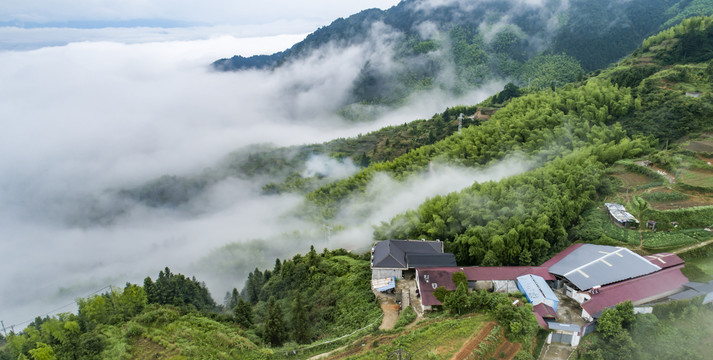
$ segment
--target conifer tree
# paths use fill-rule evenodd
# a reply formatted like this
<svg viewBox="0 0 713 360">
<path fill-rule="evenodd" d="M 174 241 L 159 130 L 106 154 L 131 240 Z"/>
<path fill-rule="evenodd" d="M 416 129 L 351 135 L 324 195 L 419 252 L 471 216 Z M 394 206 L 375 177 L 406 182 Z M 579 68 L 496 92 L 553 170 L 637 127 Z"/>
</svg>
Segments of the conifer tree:
<svg viewBox="0 0 713 360">
<path fill-rule="evenodd" d="M 253 325 L 253 312 L 251 304 L 243 299 L 242 297 L 238 297 L 237 303 L 233 310 L 235 320 L 242 326 L 247 329 Z"/>
<path fill-rule="evenodd" d="M 292 305 L 292 320 L 293 336 L 295 341 L 300 344 L 305 344 L 310 341 L 309 326 L 309 322 L 307 314 L 299 292 L 296 292 Z"/>
<path fill-rule="evenodd" d="M 274 296 L 271 296 L 268 302 L 268 308 L 267 317 L 264 322 L 263 340 L 273 346 L 281 346 L 285 339 L 285 328 L 281 309 Z"/>
</svg>

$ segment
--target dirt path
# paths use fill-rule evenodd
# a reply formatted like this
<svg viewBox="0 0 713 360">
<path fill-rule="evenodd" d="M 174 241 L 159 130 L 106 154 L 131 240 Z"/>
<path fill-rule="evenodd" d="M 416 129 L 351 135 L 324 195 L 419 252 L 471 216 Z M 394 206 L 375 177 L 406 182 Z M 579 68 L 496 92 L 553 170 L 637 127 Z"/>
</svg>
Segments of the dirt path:
<svg viewBox="0 0 713 360">
<path fill-rule="evenodd" d="M 670 174 L 663 170 L 656 167 L 647 165 L 644 161 L 638 161 L 634 163 L 640 166 L 641 166 L 650 168 L 668 180 L 668 182 L 672 184 L 676 183 L 676 177 Z"/>
<path fill-rule="evenodd" d="M 490 333 L 496 325 L 496 323 L 491 321 L 491 322 L 486 323 L 484 327 L 470 340 L 465 343 L 461 348 L 450 360 L 463 360 L 473 353 L 476 348 Z"/>
<path fill-rule="evenodd" d="M 331 355 L 338 352 L 343 350 L 352 345 L 348 344 L 328 352 L 316 355 L 308 359 L 308 360 L 312 360 L 325 359 L 329 357 Z"/>
<path fill-rule="evenodd" d="M 709 240 L 704 242 L 685 247 L 674 251 L 671 253 L 677 254 L 684 253 L 688 251 L 693 249 L 702 247 L 713 243 L 713 240 Z"/>
<path fill-rule="evenodd" d="M 398 319 L 400 306 L 397 304 L 382 304 L 381 307 L 384 315 L 382 320 L 382 324 L 380 325 L 379 329 L 384 330 L 388 330 L 393 329 Z"/>
</svg>

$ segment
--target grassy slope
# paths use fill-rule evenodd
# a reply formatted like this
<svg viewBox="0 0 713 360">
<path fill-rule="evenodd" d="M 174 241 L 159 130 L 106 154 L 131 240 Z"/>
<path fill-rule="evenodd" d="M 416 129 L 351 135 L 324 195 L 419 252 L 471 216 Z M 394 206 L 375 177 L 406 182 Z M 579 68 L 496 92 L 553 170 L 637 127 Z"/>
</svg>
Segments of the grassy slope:
<svg viewBox="0 0 713 360">
<path fill-rule="evenodd" d="M 185 313 L 173 307 L 155 305 L 148 308 L 128 322 L 115 326 L 105 326 L 100 329 L 108 344 L 101 354 L 101 359 L 183 359 L 202 358 L 225 359 L 267 359 L 272 351 L 258 346 L 248 339 L 246 333 L 236 325 L 230 325 L 213 320 L 198 313 Z"/>
</svg>

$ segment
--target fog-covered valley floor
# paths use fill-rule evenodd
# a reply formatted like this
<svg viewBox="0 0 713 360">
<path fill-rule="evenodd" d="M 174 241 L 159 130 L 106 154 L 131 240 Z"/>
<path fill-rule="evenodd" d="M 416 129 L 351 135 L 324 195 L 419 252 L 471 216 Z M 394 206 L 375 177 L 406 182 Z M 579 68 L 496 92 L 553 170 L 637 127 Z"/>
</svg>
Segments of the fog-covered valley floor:
<svg viewBox="0 0 713 360">
<path fill-rule="evenodd" d="M 359 69 L 361 48 L 333 49 L 271 72 L 216 73 L 209 70 L 210 61 L 241 51 L 246 55 L 279 51 L 304 38 L 304 34 L 256 39 L 238 39 L 226 36 L 200 40 L 135 43 L 91 41 L 20 51 L 0 51 L 0 154 L 0 244 L 4 264 L 0 284 L 0 318 L 7 324 L 20 324 L 52 311 L 74 311 L 73 300 L 110 285 L 121 286 L 127 282 L 140 283 L 146 275 L 154 277 L 165 266 L 206 281 L 215 299 L 220 302 L 226 289 L 241 287 L 246 274 L 240 271 L 272 265 L 276 256 L 289 257 L 314 245 L 319 249 L 328 246 L 362 250 L 370 246 L 372 226 L 418 204 L 427 197 L 460 189 L 474 182 L 515 174 L 529 166 L 516 158 L 483 172 L 445 168 L 399 184 L 386 177 L 377 179 L 368 192 L 377 201 L 345 207 L 339 220 L 347 229 L 333 233 L 327 244 L 326 224 L 307 224 L 289 215 L 302 200 L 298 195 L 260 196 L 260 184 L 235 178 L 222 180 L 180 208 L 149 207 L 116 196 L 117 190 L 139 186 L 163 175 L 191 175 L 216 165 L 230 152 L 257 144 L 269 143 L 280 146 L 314 143 L 365 133 L 386 126 L 428 117 L 456 104 L 475 104 L 503 87 L 497 82 L 458 98 L 437 92 L 418 95 L 398 110 L 385 111 L 373 122 L 349 123 L 334 115 Z M 347 176 L 357 169 L 348 164 L 337 164 L 333 177 Z M 224 260 L 226 253 L 241 262 L 240 267 L 216 264 L 215 257 Z M 368 213 L 368 222 L 349 223 L 350 212 Z M 233 245 L 247 242 L 254 253 Z M 313 166 L 331 166 L 317 158 Z M 98 216 L 112 221 L 92 222 Z"/>
</svg>

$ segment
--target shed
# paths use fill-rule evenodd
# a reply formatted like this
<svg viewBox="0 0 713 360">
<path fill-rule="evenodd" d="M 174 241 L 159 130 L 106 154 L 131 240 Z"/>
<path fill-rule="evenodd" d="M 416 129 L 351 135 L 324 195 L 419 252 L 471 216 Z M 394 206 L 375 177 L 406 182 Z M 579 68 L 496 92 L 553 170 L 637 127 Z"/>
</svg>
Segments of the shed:
<svg viewBox="0 0 713 360">
<path fill-rule="evenodd" d="M 657 222 L 653 220 L 647 220 L 647 228 L 652 230 L 656 230 L 655 229 Z"/>
<path fill-rule="evenodd" d="M 626 211 L 625 206 L 615 203 L 605 203 L 610 216 L 618 223 L 623 226 L 628 227 L 634 227 L 638 226 L 639 222 L 633 215 Z"/>
<path fill-rule="evenodd" d="M 543 318 L 554 319 L 558 318 L 557 317 L 556 311 L 551 307 L 542 303 L 538 304 L 533 307 L 533 312 Z"/>
<path fill-rule="evenodd" d="M 559 300 L 552 290 L 547 284 L 543 278 L 539 276 L 528 274 L 517 278 L 517 285 L 519 290 L 527 297 L 528 301 L 534 305 L 543 304 L 553 308 L 556 313 Z"/>
</svg>

